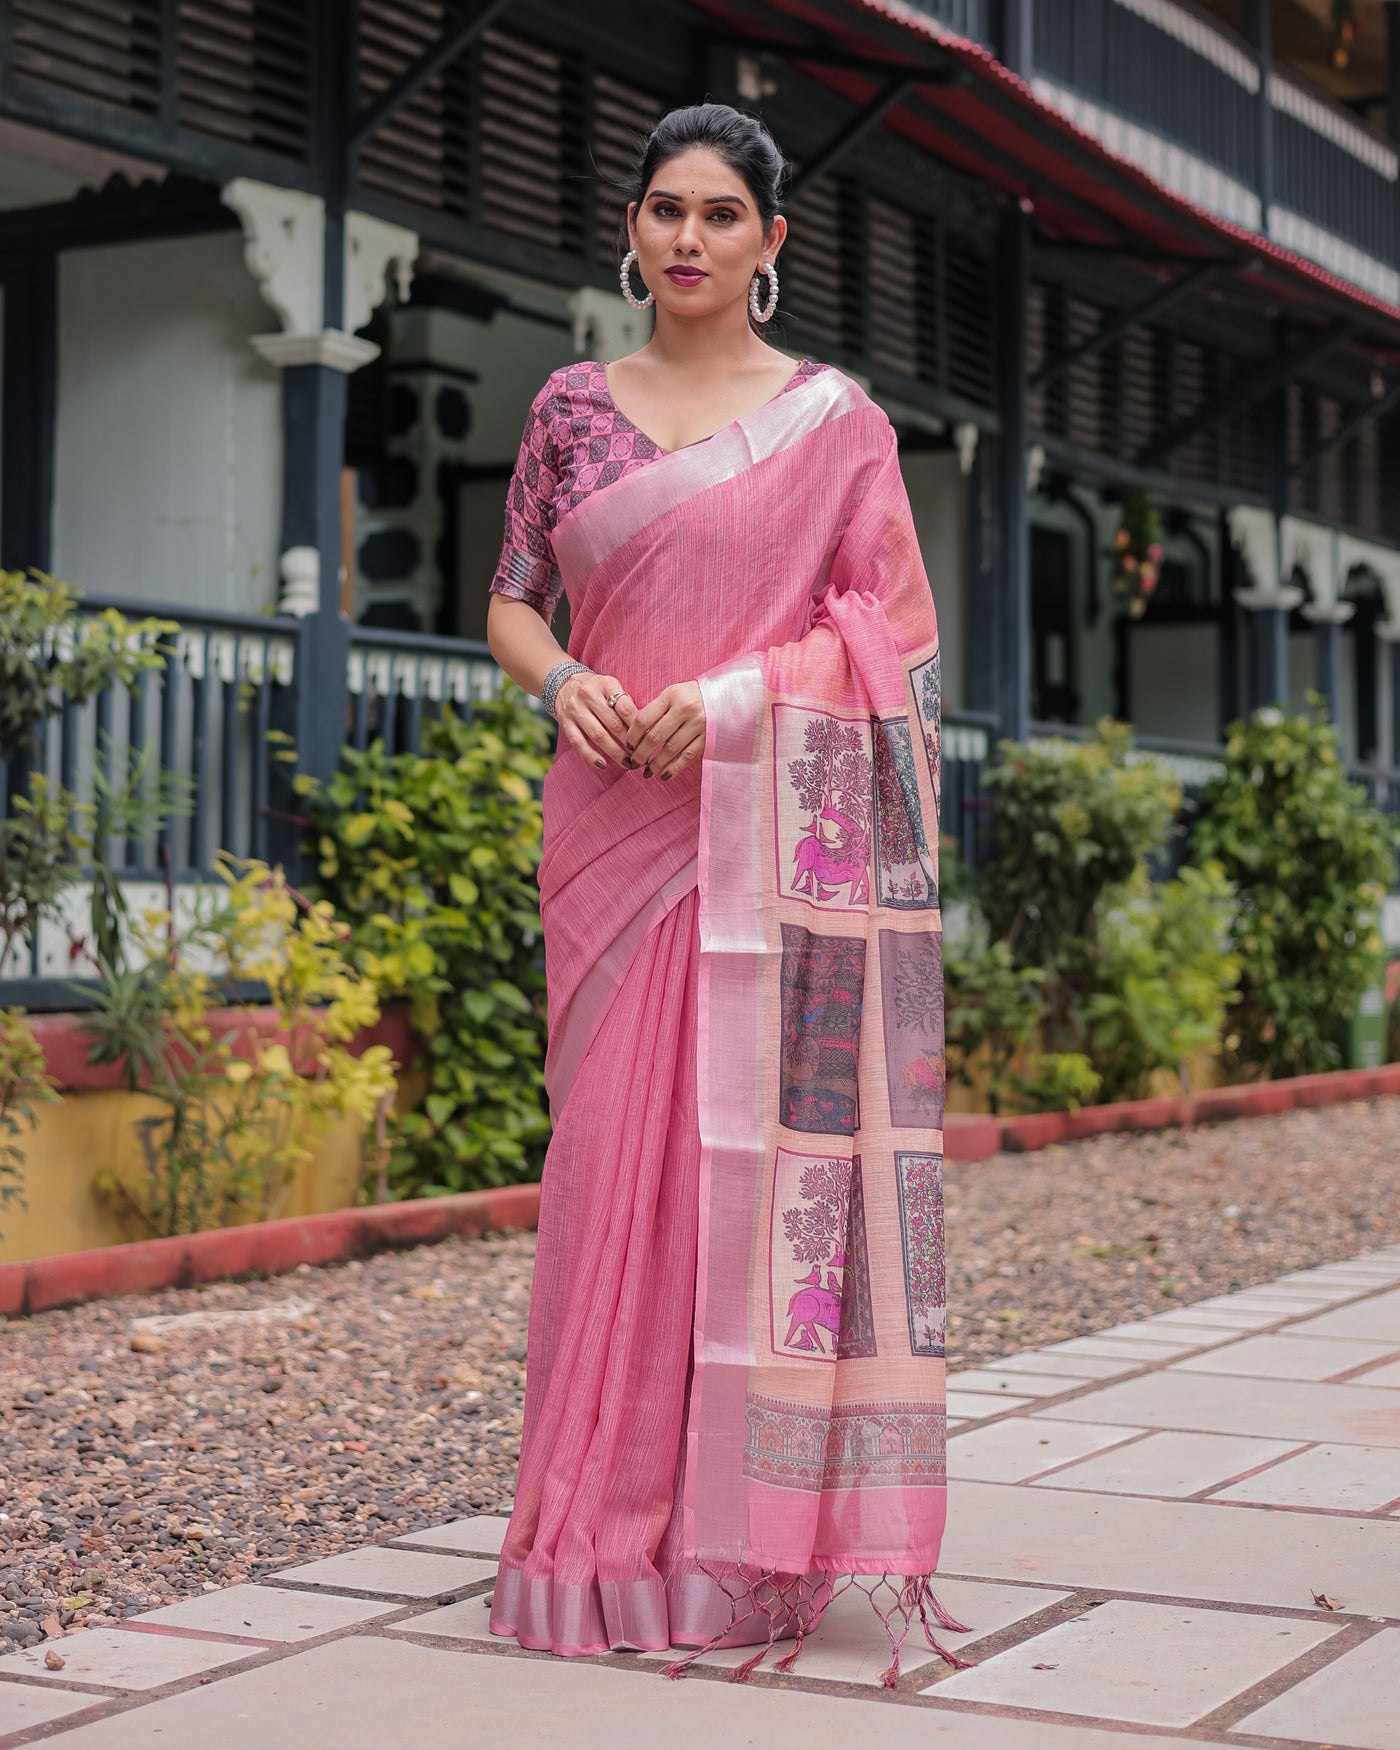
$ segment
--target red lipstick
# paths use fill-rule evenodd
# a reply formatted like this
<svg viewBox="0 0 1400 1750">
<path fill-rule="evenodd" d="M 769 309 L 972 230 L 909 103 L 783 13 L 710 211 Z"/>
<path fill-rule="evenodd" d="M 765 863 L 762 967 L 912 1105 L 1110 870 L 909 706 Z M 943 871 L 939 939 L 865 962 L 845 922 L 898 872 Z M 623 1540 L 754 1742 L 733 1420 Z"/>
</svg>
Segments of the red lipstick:
<svg viewBox="0 0 1400 1750">
<path fill-rule="evenodd" d="M 691 287 L 699 285 L 705 278 L 709 277 L 707 273 L 695 267 L 676 265 L 665 270 L 667 276 L 675 285 Z"/>
</svg>

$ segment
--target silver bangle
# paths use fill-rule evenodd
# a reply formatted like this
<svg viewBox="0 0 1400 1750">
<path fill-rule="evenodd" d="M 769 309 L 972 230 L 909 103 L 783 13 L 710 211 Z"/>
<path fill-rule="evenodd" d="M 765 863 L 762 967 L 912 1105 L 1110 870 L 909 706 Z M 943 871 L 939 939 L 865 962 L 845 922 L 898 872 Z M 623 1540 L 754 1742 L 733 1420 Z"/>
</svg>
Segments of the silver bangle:
<svg viewBox="0 0 1400 1750">
<path fill-rule="evenodd" d="M 541 686 L 540 695 L 541 706 L 548 715 L 557 721 L 556 701 L 559 690 L 564 681 L 576 674 L 594 672 L 589 665 L 580 661 L 569 659 L 559 663 L 549 670 Z"/>
</svg>

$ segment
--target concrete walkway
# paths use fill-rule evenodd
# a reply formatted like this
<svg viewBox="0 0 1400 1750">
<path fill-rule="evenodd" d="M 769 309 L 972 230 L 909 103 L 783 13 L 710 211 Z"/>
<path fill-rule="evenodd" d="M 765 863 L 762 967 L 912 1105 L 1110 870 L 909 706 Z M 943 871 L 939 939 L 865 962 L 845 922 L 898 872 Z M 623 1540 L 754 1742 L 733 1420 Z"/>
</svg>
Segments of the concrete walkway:
<svg viewBox="0 0 1400 1750">
<path fill-rule="evenodd" d="M 889 1651 L 868 1604 L 854 1593 L 837 1602 L 787 1678 L 761 1669 L 746 1687 L 717 1681 L 743 1653 L 716 1654 L 682 1683 L 659 1679 L 660 1654 L 563 1661 L 490 1639 L 485 1619 L 504 1520 L 476 1518 L 346 1553 L 33 1648 L 0 1662 L 0 1750 L 42 1741 L 58 1750 L 312 1750 L 459 1750 L 464 1743 L 624 1750 L 759 1743 L 780 1750 L 847 1741 L 966 1750 L 1161 1750 L 1175 1744 L 1393 1750 L 1400 1745 L 1400 1245 L 964 1372 L 949 1382 L 950 1521 L 936 1591 L 972 1632 L 944 1637 L 976 1665 L 956 1671 L 910 1636 L 897 1692 L 879 1687 Z"/>
</svg>

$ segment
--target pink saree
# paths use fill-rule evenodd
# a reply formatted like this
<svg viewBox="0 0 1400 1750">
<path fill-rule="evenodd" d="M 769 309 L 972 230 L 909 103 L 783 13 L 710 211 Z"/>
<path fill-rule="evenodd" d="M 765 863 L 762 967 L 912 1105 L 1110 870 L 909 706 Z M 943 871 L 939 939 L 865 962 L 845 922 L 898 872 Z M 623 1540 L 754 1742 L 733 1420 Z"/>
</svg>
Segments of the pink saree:
<svg viewBox="0 0 1400 1750">
<path fill-rule="evenodd" d="M 917 1617 L 936 1649 L 929 1618 L 961 1630 L 932 1594 L 946 1503 L 942 1129 L 944 1084 L 941 934 L 937 877 L 939 690 L 937 627 L 887 418 L 849 378 L 828 369 L 705 441 L 659 457 L 585 498 L 556 522 L 552 549 L 572 606 L 571 654 L 620 678 L 639 702 L 673 681 L 699 677 L 708 720 L 704 759 L 671 783 L 560 754 L 547 778 L 541 888 L 550 999 L 547 1081 L 555 1125 L 543 1181 L 520 1473 L 491 1613 L 491 1630 L 558 1653 L 759 1644 L 742 1677 L 776 1641 L 809 1632 L 841 1589 L 860 1585 L 890 1629 L 894 1683 L 900 1645 Z"/>
</svg>

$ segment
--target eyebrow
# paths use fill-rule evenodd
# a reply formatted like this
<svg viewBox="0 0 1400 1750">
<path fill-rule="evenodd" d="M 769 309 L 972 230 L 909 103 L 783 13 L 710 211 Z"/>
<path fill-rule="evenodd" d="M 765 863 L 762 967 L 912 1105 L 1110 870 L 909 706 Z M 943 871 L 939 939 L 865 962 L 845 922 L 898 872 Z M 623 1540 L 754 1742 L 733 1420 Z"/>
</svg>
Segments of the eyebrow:
<svg viewBox="0 0 1400 1750">
<path fill-rule="evenodd" d="M 747 203 L 738 195 L 728 194 L 723 196 L 708 197 L 703 204 L 711 205 L 725 203 L 736 204 L 747 209 Z M 648 194 L 647 199 L 662 198 L 677 201 L 684 198 L 662 190 L 653 189 Z"/>
</svg>

